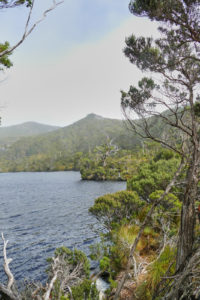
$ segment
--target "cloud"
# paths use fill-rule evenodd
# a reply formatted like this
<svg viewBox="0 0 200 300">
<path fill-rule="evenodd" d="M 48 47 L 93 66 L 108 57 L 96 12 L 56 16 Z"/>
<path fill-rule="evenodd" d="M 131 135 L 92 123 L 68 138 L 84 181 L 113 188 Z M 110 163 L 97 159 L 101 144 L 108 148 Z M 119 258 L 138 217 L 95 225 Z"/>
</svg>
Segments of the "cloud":
<svg viewBox="0 0 200 300">
<path fill-rule="evenodd" d="M 116 118 L 120 118 L 121 114 L 120 107 L 120 90 L 123 89 L 127 90 L 130 84 L 136 84 L 141 75 L 135 66 L 131 65 L 122 52 L 125 45 L 125 36 L 129 36 L 132 32 L 149 35 L 155 34 L 155 25 L 147 20 L 139 18 L 130 18 L 119 27 L 108 34 L 98 41 L 79 45 L 64 54 L 49 61 L 38 61 L 30 62 L 21 60 L 16 62 L 14 67 L 11 71 L 7 80 L 1 84 L 1 99 L 4 99 L 6 108 L 1 111 L 3 118 L 3 125 L 18 123 L 30 120 L 63 126 L 71 123 L 91 112 L 107 117 Z"/>
</svg>

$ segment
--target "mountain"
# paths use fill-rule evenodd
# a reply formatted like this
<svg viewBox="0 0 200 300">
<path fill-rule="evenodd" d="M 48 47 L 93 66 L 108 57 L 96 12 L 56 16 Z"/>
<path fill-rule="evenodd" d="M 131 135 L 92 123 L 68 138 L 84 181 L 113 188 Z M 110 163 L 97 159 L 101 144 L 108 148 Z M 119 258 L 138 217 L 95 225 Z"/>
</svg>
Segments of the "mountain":
<svg viewBox="0 0 200 300">
<path fill-rule="evenodd" d="M 35 122 L 26 122 L 21 124 L 5 127 L 0 127 L 0 145 L 6 144 L 10 144 L 23 137 L 32 136 L 34 136 L 42 134 L 53 131 L 59 128 L 58 126 L 54 126 L 43 124 L 42 124 Z"/>
<path fill-rule="evenodd" d="M 0 171 L 4 172 L 11 171 L 43 171 L 62 170 L 77 169 L 81 158 L 87 157 L 89 153 L 93 151 L 95 147 L 111 141 L 113 145 L 117 145 L 120 150 L 134 150 L 141 146 L 141 137 L 135 134 L 132 130 L 128 129 L 126 122 L 116 119 L 105 118 L 95 114 L 89 114 L 84 118 L 68 126 L 62 128 L 46 127 L 46 130 L 52 130 L 49 132 L 42 132 L 42 134 L 34 135 L 38 131 L 28 130 L 14 131 L 16 141 L 12 143 L 0 144 Z M 162 120 L 153 117 L 146 120 L 148 121 L 151 133 L 158 137 L 164 134 L 165 135 L 170 133 L 169 128 Z M 20 139 L 20 134 L 16 132 L 23 132 L 23 135 L 31 133 L 31 136 L 21 137 Z M 140 125 L 141 120 L 138 120 L 138 124 Z M 163 112 L 166 114 L 170 112 Z"/>
<path fill-rule="evenodd" d="M 104 118 L 94 114 L 89 114 L 88 116 L 68 126 L 49 132 L 34 136 L 22 137 L 12 144 L 0 146 L 0 159 L 11 160 L 18 160 L 35 155 L 62 156 L 70 156 L 77 152 L 87 153 L 93 150 L 98 145 L 105 143 L 108 139 L 112 140 L 112 143 L 118 145 L 122 149 L 134 149 L 140 142 L 139 138 L 134 135 L 133 132 L 129 131 L 122 120 Z M 28 133 L 28 129 L 24 132 Z"/>
</svg>

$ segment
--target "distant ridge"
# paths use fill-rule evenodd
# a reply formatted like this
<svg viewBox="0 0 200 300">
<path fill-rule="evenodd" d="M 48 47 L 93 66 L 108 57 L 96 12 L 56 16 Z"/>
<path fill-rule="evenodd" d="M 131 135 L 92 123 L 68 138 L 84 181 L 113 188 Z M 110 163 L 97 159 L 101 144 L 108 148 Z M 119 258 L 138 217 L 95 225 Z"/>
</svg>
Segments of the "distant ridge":
<svg viewBox="0 0 200 300">
<path fill-rule="evenodd" d="M 4 143 L 0 143 L 0 172 L 30 171 L 43 171 L 62 169 L 65 164 L 70 169 L 75 160 L 78 161 L 79 158 L 89 154 L 98 146 L 111 141 L 113 145 L 117 145 L 120 150 L 136 150 L 142 146 L 141 137 L 135 134 L 132 129 L 130 131 L 123 120 L 105 118 L 92 113 L 88 115 L 84 118 L 70 125 L 60 128 L 53 126 L 46 125 L 30 122 L 24 124 L 12 126 L 8 129 L 13 133 L 13 128 L 15 135 L 15 143 L 11 137 L 12 142 L 8 142 L 9 138 L 4 135 Z M 160 136 L 167 133 L 169 128 L 162 120 L 155 118 L 148 119 L 151 123 L 151 131 L 156 136 Z M 2 127 L 2 130 L 7 129 Z M 6 138 L 8 143 L 5 143 Z"/>
<path fill-rule="evenodd" d="M 31 131 L 31 135 L 28 136 L 28 128 L 31 123 L 25 124 L 26 130 L 23 130 L 23 135 L 26 131 L 27 136 L 19 138 L 22 133 L 18 134 L 18 138 L 14 143 L 5 145 L 0 144 L 0 159 L 11 160 L 17 160 L 36 155 L 61 156 L 70 156 L 78 152 L 87 153 L 91 151 L 97 146 L 107 142 L 109 139 L 121 149 L 133 149 L 140 144 L 140 139 L 133 134 L 133 132 L 129 131 L 122 120 L 105 118 L 101 116 L 91 113 L 84 118 L 70 125 L 58 129 L 54 127 L 45 128 L 45 130 L 50 129 L 51 131 L 45 133 L 43 129 L 42 134 L 36 135 L 36 132 Z M 23 124 L 21 124 L 19 129 L 23 129 Z"/>
<path fill-rule="evenodd" d="M 19 139 L 20 138 L 30 136 L 34 136 L 50 132 L 56 130 L 61 127 L 43 124 L 36 122 L 26 122 L 24 123 L 15 125 L 4 127 L 0 127 L 0 144 L 12 143 Z"/>
</svg>

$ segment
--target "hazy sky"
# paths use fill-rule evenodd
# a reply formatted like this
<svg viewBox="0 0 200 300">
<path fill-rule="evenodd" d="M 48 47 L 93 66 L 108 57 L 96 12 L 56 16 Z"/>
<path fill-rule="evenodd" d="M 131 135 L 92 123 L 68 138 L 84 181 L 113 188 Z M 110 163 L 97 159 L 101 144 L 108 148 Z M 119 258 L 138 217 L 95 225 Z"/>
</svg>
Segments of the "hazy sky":
<svg viewBox="0 0 200 300">
<path fill-rule="evenodd" d="M 156 25 L 144 18 L 138 18 L 130 14 L 128 7 L 129 0 L 65 0 L 64 3 L 51 12 L 45 20 L 14 53 L 11 58 L 14 65 L 10 70 L 0 74 L 2 80 L 0 84 L 1 94 L 0 104 L 1 108 L 2 124 L 4 126 L 30 121 L 35 121 L 48 124 L 64 126 L 76 121 L 90 113 L 94 113 L 111 118 L 121 118 L 120 103 L 120 89 L 127 90 L 130 84 L 136 84 L 141 75 L 139 71 L 128 60 L 123 54 L 124 40 L 131 34 L 152 36 L 156 31 Z M 0 26 L 1 42 L 8 40 L 12 45 L 20 38 L 23 31 L 27 9 L 19 8 L 0 11 Z M 51 0 L 37 0 L 35 8 L 33 21 L 40 17 L 43 10 L 51 5 Z"/>
</svg>

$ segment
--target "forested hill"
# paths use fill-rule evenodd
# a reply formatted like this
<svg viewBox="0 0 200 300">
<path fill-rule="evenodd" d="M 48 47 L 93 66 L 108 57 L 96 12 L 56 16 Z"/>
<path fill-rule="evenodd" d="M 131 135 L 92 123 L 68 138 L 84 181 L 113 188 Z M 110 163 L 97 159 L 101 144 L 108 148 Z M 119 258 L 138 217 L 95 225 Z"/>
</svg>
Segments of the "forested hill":
<svg viewBox="0 0 200 300">
<path fill-rule="evenodd" d="M 131 149 L 137 146 L 139 142 L 138 138 L 134 137 L 132 132 L 128 130 L 123 121 L 119 120 L 103 118 L 94 114 L 89 114 L 88 116 L 78 121 L 71 125 L 41 135 L 22 138 L 6 148 L 1 149 L 0 156 L 10 159 L 17 159 L 37 154 L 54 154 L 59 153 L 60 155 L 65 154 L 72 154 L 80 151 L 85 153 L 93 150 L 96 146 L 106 142 L 108 138 L 113 140 L 113 143 L 124 149 Z"/>
<path fill-rule="evenodd" d="M 54 127 L 38 124 L 32 122 L 7 128 L 7 138 L 6 135 L 6 128 L 1 128 L 0 137 L 0 165 L 0 172 L 17 171 L 42 171 L 79 169 L 78 163 L 81 157 L 86 156 L 90 153 L 98 146 L 109 142 L 122 150 L 134 150 L 141 146 L 141 138 L 128 128 L 125 122 L 121 120 L 104 118 L 94 114 L 89 114 L 84 118 L 68 126 L 58 129 Z M 166 131 L 166 127 L 162 121 L 151 119 L 151 131 L 155 131 L 159 135 Z M 45 130 L 50 131 L 45 133 Z M 37 135 L 37 132 L 42 134 Z M 15 137 L 15 142 L 12 141 Z M 27 136 L 20 138 L 20 136 Z"/>
<path fill-rule="evenodd" d="M 26 122 L 21 124 L 5 127 L 0 127 L 0 145 L 9 144 L 10 144 L 23 137 L 31 136 L 35 136 L 41 134 L 42 134 L 53 131 L 59 128 L 58 126 L 54 126 L 43 124 L 42 124 L 35 122 Z"/>
</svg>

